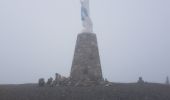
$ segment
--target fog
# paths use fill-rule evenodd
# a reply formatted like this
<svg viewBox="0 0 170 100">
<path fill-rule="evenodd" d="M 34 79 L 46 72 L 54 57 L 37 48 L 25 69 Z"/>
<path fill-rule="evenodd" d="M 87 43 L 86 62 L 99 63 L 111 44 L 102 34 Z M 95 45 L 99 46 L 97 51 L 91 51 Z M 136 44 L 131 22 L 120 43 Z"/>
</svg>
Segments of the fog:
<svg viewBox="0 0 170 100">
<path fill-rule="evenodd" d="M 54 77 L 55 73 L 57 72 L 65 76 L 69 76 L 72 62 L 77 34 L 81 32 L 82 29 L 80 11 L 80 0 L 0 0 L 0 84 L 16 84 L 37 82 L 39 78 L 43 77 L 44 78 Z M 170 76 L 170 4 L 170 0 L 90 0 L 90 9 L 91 17 L 94 26 L 93 31 L 97 34 L 100 57 L 101 63 L 102 65 L 103 77 L 114 82 L 136 82 L 141 75 L 145 81 L 150 82 L 165 83 L 166 76 Z"/>
</svg>

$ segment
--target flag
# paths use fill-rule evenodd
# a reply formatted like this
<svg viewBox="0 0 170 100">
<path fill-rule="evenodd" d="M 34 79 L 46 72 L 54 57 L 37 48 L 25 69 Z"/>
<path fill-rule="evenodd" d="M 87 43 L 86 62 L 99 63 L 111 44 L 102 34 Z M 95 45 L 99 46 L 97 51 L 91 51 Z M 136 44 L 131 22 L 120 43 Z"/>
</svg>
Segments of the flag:
<svg viewBox="0 0 170 100">
<path fill-rule="evenodd" d="M 85 7 L 81 7 L 81 19 L 84 21 L 86 17 L 88 17 L 89 16 L 86 8 Z"/>
</svg>

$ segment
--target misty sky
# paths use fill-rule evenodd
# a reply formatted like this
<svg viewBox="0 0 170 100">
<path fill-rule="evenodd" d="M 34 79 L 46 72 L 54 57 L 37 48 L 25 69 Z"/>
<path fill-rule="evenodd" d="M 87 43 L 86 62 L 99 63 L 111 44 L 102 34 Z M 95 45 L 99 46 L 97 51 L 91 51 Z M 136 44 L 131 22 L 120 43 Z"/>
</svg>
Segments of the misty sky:
<svg viewBox="0 0 170 100">
<path fill-rule="evenodd" d="M 65 76 L 69 76 L 73 57 L 77 34 L 81 32 L 82 27 L 80 13 L 80 0 L 0 0 L 0 84 L 15 84 L 36 82 L 42 77 L 46 79 L 50 77 L 54 77 L 55 73 L 57 72 Z M 154 82 L 165 83 L 166 76 L 170 76 L 170 0 L 90 0 L 90 12 L 94 27 L 94 31 L 97 35 L 100 55 L 103 73 L 104 78 L 114 82 L 136 82 L 141 75 L 146 82 Z"/>
</svg>

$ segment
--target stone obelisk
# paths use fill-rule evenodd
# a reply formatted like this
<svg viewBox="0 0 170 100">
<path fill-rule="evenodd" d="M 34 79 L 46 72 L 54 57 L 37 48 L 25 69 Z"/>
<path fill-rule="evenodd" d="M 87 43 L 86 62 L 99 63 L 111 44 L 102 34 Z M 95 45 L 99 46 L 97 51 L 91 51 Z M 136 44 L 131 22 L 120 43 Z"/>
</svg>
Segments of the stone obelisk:
<svg viewBox="0 0 170 100">
<path fill-rule="evenodd" d="M 97 39 L 96 34 L 93 33 L 92 23 L 90 18 L 89 15 L 89 0 L 81 0 L 81 11 L 83 27 L 83 31 L 79 34 L 78 33 L 76 44 L 73 61 L 72 64 L 71 71 L 70 75 L 71 81 L 76 83 L 79 82 L 99 82 L 103 79 L 102 75 L 102 71 L 101 66 L 99 53 Z"/>
</svg>

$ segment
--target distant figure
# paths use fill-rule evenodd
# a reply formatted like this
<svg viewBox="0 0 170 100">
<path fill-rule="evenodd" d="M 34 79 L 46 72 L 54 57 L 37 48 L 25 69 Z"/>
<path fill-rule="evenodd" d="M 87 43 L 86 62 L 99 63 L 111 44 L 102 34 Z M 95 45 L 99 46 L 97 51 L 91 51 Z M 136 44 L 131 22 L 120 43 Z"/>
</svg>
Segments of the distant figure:
<svg viewBox="0 0 170 100">
<path fill-rule="evenodd" d="M 109 81 L 108 82 L 107 78 L 105 78 L 104 81 L 108 83 Z"/>
<path fill-rule="evenodd" d="M 169 78 L 167 75 L 166 80 L 166 85 L 170 85 Z"/>
<path fill-rule="evenodd" d="M 40 87 L 44 87 L 45 85 L 45 83 L 44 78 L 40 78 L 38 84 Z"/>
<path fill-rule="evenodd" d="M 55 80 L 53 82 L 54 87 L 55 86 L 59 86 L 61 82 L 61 75 L 57 73 L 55 75 Z"/>
<path fill-rule="evenodd" d="M 47 82 L 46 84 L 49 86 L 52 86 L 53 79 L 54 78 L 50 77 Z"/>
<path fill-rule="evenodd" d="M 141 84 L 145 83 L 142 78 L 143 77 L 139 77 L 139 79 L 137 83 Z"/>
</svg>

